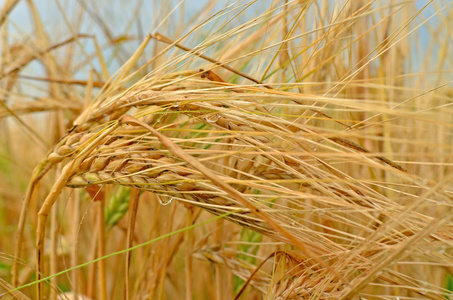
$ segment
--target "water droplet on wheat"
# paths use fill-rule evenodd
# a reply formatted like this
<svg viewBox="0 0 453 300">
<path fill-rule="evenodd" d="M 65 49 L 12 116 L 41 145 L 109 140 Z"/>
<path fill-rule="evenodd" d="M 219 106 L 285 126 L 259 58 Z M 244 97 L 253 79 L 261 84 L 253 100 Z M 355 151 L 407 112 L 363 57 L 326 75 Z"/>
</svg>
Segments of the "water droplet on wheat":
<svg viewBox="0 0 453 300">
<path fill-rule="evenodd" d="M 159 201 L 161 205 L 165 206 L 170 204 L 173 200 L 173 197 L 170 198 L 166 197 L 166 199 L 164 199 L 160 197 L 159 196 Z"/>
<path fill-rule="evenodd" d="M 218 121 L 221 117 L 219 114 L 213 114 L 215 115 L 206 116 L 205 119 L 208 123 L 214 123 Z"/>
</svg>

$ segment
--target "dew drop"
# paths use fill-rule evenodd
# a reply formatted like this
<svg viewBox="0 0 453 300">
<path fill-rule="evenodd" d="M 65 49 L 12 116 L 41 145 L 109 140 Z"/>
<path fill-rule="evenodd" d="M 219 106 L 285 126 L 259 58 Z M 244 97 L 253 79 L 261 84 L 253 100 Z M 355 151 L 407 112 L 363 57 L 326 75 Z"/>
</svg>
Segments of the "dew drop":
<svg viewBox="0 0 453 300">
<path fill-rule="evenodd" d="M 174 102 L 172 106 L 175 108 L 178 108 L 179 106 L 179 102 L 175 102 L 175 104 Z"/>
<path fill-rule="evenodd" d="M 161 205 L 165 206 L 170 204 L 173 200 L 173 197 L 170 198 L 166 197 L 166 199 L 164 199 L 161 197 L 159 197 L 159 201 Z"/>
<path fill-rule="evenodd" d="M 214 123 L 218 121 L 221 117 L 219 114 L 213 114 L 215 115 L 206 116 L 205 119 L 208 123 Z"/>
</svg>

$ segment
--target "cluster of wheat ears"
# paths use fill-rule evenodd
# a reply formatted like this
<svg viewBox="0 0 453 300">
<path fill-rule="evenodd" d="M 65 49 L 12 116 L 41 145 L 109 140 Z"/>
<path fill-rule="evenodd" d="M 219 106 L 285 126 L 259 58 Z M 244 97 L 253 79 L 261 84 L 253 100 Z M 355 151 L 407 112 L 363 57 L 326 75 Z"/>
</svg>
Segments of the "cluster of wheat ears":
<svg viewBox="0 0 453 300">
<path fill-rule="evenodd" d="M 82 285 L 77 234 L 73 243 L 73 262 L 60 273 L 75 272 L 71 282 L 74 293 L 101 299 L 112 297 L 139 299 L 171 298 L 181 294 L 165 291 L 165 278 L 173 278 L 168 268 L 185 242 L 183 293 L 188 300 L 200 290 L 191 278 L 195 273 L 192 259 L 202 259 L 209 265 L 223 265 L 213 271 L 219 300 L 225 295 L 274 299 L 394 299 L 393 297 L 443 299 L 452 294 L 448 283 L 453 279 L 453 204 L 451 162 L 451 89 L 440 80 L 430 88 L 409 88 L 404 74 L 409 70 L 398 60 L 411 51 L 403 40 L 413 32 L 412 23 L 423 9 L 415 9 L 415 1 L 382 8 L 373 1 L 348 2 L 338 11 L 330 11 L 317 1 L 275 1 L 258 16 L 227 31 L 227 24 L 193 49 L 183 43 L 198 27 L 176 41 L 158 33 L 149 34 L 114 76 L 108 74 L 101 53 L 96 49 L 104 80 L 96 81 L 91 74 L 84 84 L 86 94 L 80 105 L 65 105 L 74 115 L 64 134 L 51 148 L 34 170 L 25 193 L 17 229 L 11 283 L 1 281 L 6 295 L 27 299 L 16 287 L 36 286 L 36 298 L 43 299 L 49 291 L 58 298 L 58 269 L 48 260 L 49 218 L 59 199 L 87 197 L 100 205 L 93 254 L 88 264 L 97 265 L 99 292 Z M 121 292 L 115 291 L 105 263 L 107 233 L 121 221 L 124 227 L 122 244 L 125 282 Z M 54 50 L 87 37 L 80 35 L 32 54 L 25 54 L 2 75 L 7 82 L 3 89 L 12 91 L 20 76 L 21 69 L 36 58 L 48 64 L 49 78 L 55 79 L 59 72 L 51 55 Z M 31 205 L 37 202 L 39 207 L 35 221 L 36 280 L 20 280 L 20 272 Z M 168 224 L 174 243 L 159 244 L 166 249 L 157 256 L 152 244 L 138 247 L 145 252 L 138 254 L 133 246 L 145 241 L 137 236 L 137 222 L 154 224 L 150 232 L 156 232 L 158 224 Z M 66 107 L 42 98 L 8 107 L 5 101 L 1 115 L 20 119 L 19 115 L 40 111 L 61 111 Z M 301 25 L 313 8 L 320 17 L 329 12 L 336 16 L 327 25 L 311 29 Z M 226 6 L 206 20 L 236 20 L 225 16 L 251 6 L 253 2 Z M 257 246 L 253 259 L 243 259 L 238 248 L 234 242 Z M 81 84 L 69 78 L 57 83 L 49 80 L 51 95 L 71 94 L 57 90 L 64 84 Z M 152 42 L 161 48 L 145 64 L 141 60 Z M 441 163 L 435 169 L 421 163 L 437 156 Z M 232 284 L 231 274 L 243 279 L 238 286 L 221 288 L 223 284 Z M 144 262 L 150 270 L 141 270 L 140 261 L 133 256 L 155 258 Z M 78 211 L 76 217 L 79 228 L 87 221 Z M 223 43 L 231 46 L 208 52 L 212 48 Z M 219 216 L 211 222 L 203 211 Z M 160 212 L 173 205 L 171 216 Z M 56 212 L 51 224 L 61 222 Z M 42 181 L 52 177 L 46 190 Z M 373 18 L 385 13 L 381 22 Z M 426 150 L 434 143 L 439 149 Z M 399 26 L 391 24 L 399 17 Z"/>
</svg>

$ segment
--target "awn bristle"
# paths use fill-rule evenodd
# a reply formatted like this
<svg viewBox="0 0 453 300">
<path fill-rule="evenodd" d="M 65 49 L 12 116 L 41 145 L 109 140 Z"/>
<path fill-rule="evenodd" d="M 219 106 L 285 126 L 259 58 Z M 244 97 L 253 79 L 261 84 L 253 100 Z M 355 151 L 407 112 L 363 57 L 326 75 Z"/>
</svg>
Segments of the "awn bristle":
<svg viewBox="0 0 453 300">
<path fill-rule="evenodd" d="M 187 77 L 176 85 L 152 90 L 149 84 L 140 83 L 116 97 L 107 99 L 85 114 L 86 120 L 78 120 L 72 132 L 64 138 L 49 156 L 50 162 L 58 162 L 66 158 L 75 157 L 101 133 L 105 127 L 127 113 L 168 135 L 175 143 L 212 170 L 223 180 L 231 185 L 252 203 L 256 204 L 322 258 L 337 256 L 342 276 L 349 279 L 354 276 L 353 271 L 373 269 L 390 247 L 414 236 L 419 225 L 434 220 L 427 213 L 404 215 L 405 206 L 384 196 L 385 189 L 371 182 L 353 178 L 347 174 L 348 165 L 353 164 L 364 172 L 372 170 L 393 175 L 395 184 L 412 184 L 422 191 L 431 188 L 434 183 L 424 183 L 390 160 L 362 147 L 342 136 L 335 136 L 330 128 L 341 126 L 333 118 L 321 128 L 306 125 L 298 118 L 290 120 L 278 110 L 280 106 L 291 102 L 298 115 L 310 108 L 300 104 L 304 95 L 243 87 L 248 93 L 238 93 L 201 80 L 203 88 L 198 88 L 201 79 Z M 91 185 L 114 184 L 134 187 L 198 206 L 216 215 L 231 212 L 227 219 L 281 241 L 289 242 L 229 195 L 184 161 L 174 156 L 160 144 L 158 139 L 140 126 L 124 125 L 113 130 L 94 146 L 93 150 L 75 169 L 66 183 L 68 187 L 86 187 Z M 299 259 L 306 264 L 305 271 L 298 275 L 301 280 L 310 270 L 310 283 L 290 282 L 291 290 L 276 287 L 275 294 L 287 298 L 293 292 L 310 294 L 321 281 L 325 291 L 341 291 L 341 283 L 334 273 L 320 267 L 317 260 L 306 256 Z M 400 232 L 379 227 L 387 221 L 401 215 Z M 450 201 L 451 197 L 440 190 L 429 197 L 434 202 Z M 389 282 L 396 280 L 378 273 L 377 278 Z M 198 136 L 187 138 L 186 131 L 199 131 Z M 417 199 L 417 195 L 404 195 L 409 202 Z M 385 270 L 394 276 L 399 275 L 386 266 Z M 443 229 L 443 233 L 452 228 L 448 222 Z M 379 232 L 369 239 L 370 229 Z M 364 247 L 364 243 L 374 243 L 375 247 Z M 324 224 L 317 224 L 319 218 L 326 220 Z M 435 235 L 428 233 L 433 241 Z"/>
</svg>

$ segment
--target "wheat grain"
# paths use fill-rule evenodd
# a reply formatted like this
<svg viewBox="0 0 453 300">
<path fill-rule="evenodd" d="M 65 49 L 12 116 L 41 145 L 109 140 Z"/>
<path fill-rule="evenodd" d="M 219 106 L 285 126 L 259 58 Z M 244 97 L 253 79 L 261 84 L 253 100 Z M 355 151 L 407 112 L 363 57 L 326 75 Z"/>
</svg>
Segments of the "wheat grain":
<svg viewBox="0 0 453 300">
<path fill-rule="evenodd" d="M 410 258 L 445 266 L 452 263 L 448 255 L 422 252 L 423 247 L 438 243 L 450 249 L 452 224 L 447 215 L 451 207 L 451 195 L 444 181 L 440 187 L 434 180 L 427 180 L 406 171 L 404 150 L 394 150 L 412 144 L 402 132 L 417 124 L 414 112 L 419 106 L 397 102 L 402 88 L 392 81 L 399 76 L 384 73 L 386 84 L 363 79 L 362 72 L 372 62 L 363 54 L 355 68 L 350 68 L 340 60 L 334 50 L 356 33 L 351 25 L 369 13 L 370 5 L 364 5 L 336 23 L 321 28 L 319 34 L 294 47 L 295 33 L 285 25 L 283 41 L 269 43 L 278 32 L 272 27 L 259 50 L 254 49 L 242 58 L 237 52 L 248 47 L 247 42 L 257 42 L 264 34 L 255 34 L 245 38 L 228 31 L 218 40 L 216 35 L 192 49 L 183 46 L 183 39 L 173 43 L 189 53 L 174 53 L 174 59 L 163 65 L 157 65 L 145 76 L 138 71 L 129 74 L 150 38 L 149 35 L 128 63 L 113 77 L 104 69 L 106 83 L 91 102 L 91 90 L 87 88 L 85 108 L 62 100 L 72 112 L 80 113 L 69 133 L 58 142 L 48 155 L 43 168 L 61 162 L 64 171 L 46 200 L 39 215 L 38 236 L 38 271 L 42 268 L 47 213 L 64 186 L 79 188 L 109 184 L 135 188 L 195 206 L 217 215 L 229 212 L 227 219 L 284 242 L 307 246 L 304 254 L 282 257 L 281 281 L 270 286 L 268 293 L 276 298 L 304 297 L 321 298 L 334 295 L 348 297 L 354 295 L 376 278 L 390 286 L 404 287 L 409 293 L 416 292 L 422 272 L 411 272 L 417 268 L 404 268 L 400 254 L 412 247 L 411 241 L 420 231 L 424 234 Z M 238 78 L 223 79 L 223 67 L 243 77 L 261 54 L 264 61 L 279 61 L 280 67 L 259 65 L 256 73 L 262 80 L 246 77 L 256 82 L 266 81 L 266 85 L 241 85 Z M 266 19 L 266 24 L 289 24 L 293 17 L 288 9 L 301 1 L 291 1 L 283 11 L 273 10 L 269 16 L 248 21 L 246 26 L 255 26 Z M 232 36 L 237 44 L 219 60 L 210 59 L 206 54 L 217 41 L 228 41 Z M 236 260 L 207 249 L 200 254 L 241 273 Z M 26 107 L 18 106 L 14 109 L 20 113 L 46 109 L 60 109 L 66 106 L 41 99 L 39 103 Z M 111 225 L 125 214 L 126 198 L 112 202 L 108 218 Z M 188 70 L 184 60 L 191 53 L 214 64 L 200 67 L 195 62 Z M 382 62 L 376 64 L 385 66 L 387 46 L 377 41 Z M 425 295 L 438 300 L 444 291 L 434 288 Z M 124 114 L 132 115 L 141 122 L 122 124 Z M 427 227 L 435 218 L 442 218 L 439 228 Z M 398 121 L 392 130 L 388 124 L 399 118 L 409 120 L 407 124 Z M 335 72 L 329 72 L 326 62 L 335 60 Z M 183 159 L 170 150 L 179 149 L 190 159 Z M 323 44 L 310 54 L 305 46 Z M 65 91 L 54 95 L 57 100 L 71 94 Z M 158 132 L 170 142 L 166 143 L 150 132 Z M 277 83 L 277 73 L 282 73 L 283 83 Z M 297 38 L 305 39 L 305 27 Z M 179 70 L 170 72 L 173 61 Z M 33 183 L 44 173 L 37 171 Z M 385 257 L 399 258 L 395 264 Z M 55 70 L 51 67 L 48 78 L 52 78 Z M 420 195 L 433 191 L 421 201 Z M 294 76 L 294 82 L 287 82 L 288 76 Z M 287 231 L 295 240 L 282 235 Z M 429 123 L 442 124 L 428 118 Z M 160 51 L 150 62 L 161 56 Z M 280 50 L 271 54 L 272 47 Z M 247 59 L 243 66 L 239 59 Z M 200 166 L 211 172 L 202 172 Z M 380 84 L 386 88 L 376 88 Z"/>
</svg>

